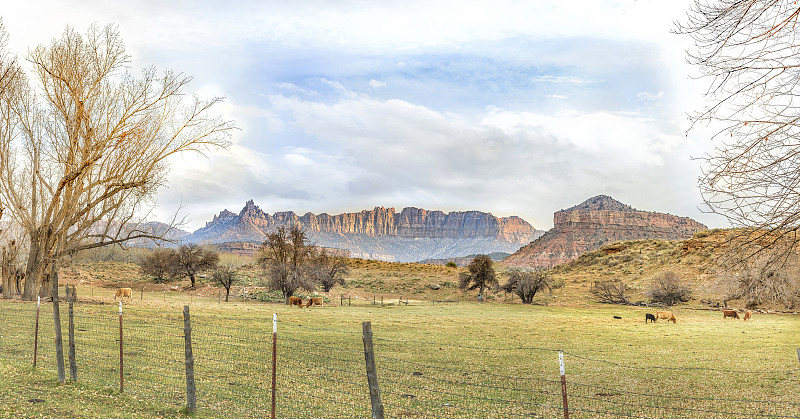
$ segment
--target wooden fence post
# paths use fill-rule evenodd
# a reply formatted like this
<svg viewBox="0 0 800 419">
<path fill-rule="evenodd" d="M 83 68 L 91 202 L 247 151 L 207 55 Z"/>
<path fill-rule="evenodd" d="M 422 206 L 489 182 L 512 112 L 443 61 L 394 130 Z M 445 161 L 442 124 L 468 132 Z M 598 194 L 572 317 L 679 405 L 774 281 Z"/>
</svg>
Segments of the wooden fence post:
<svg viewBox="0 0 800 419">
<path fill-rule="evenodd" d="M 183 309 L 184 319 L 185 354 L 186 387 L 187 389 L 187 409 L 190 414 L 196 412 L 196 389 L 194 377 L 194 361 L 192 349 L 191 332 L 191 326 L 189 310 L 189 306 L 185 305 Z"/>
<path fill-rule="evenodd" d="M 371 322 L 362 322 L 362 327 L 365 359 L 367 376 L 371 403 L 373 419 L 384 419 L 384 410 L 381 402 L 374 356 L 374 352 L 372 338 Z"/>
<path fill-rule="evenodd" d="M 565 368 L 563 355 L 563 351 L 559 351 L 559 362 L 561 379 L 562 395 L 564 419 L 569 419 L 569 413 L 567 399 L 567 391 L 565 375 Z"/>
<path fill-rule="evenodd" d="M 273 334 L 272 357 L 272 378 L 271 419 L 276 419 L 276 387 L 277 347 L 277 314 L 273 312 Z"/>
<path fill-rule="evenodd" d="M 73 301 L 69 300 L 68 315 L 69 319 L 68 328 L 69 350 L 68 357 L 69 355 L 70 377 L 70 381 L 77 381 L 77 372 L 76 359 L 75 348 L 74 325 L 74 320 Z M 74 290 L 73 293 L 74 296 Z"/>
<path fill-rule="evenodd" d="M 37 305 L 35 321 L 35 329 L 34 344 L 33 367 L 35 369 L 37 365 L 38 343 L 39 318 L 40 314 L 40 303 L 41 297 L 37 295 Z"/>
<path fill-rule="evenodd" d="M 123 329 L 122 306 L 122 301 L 119 301 L 119 365 L 120 387 L 120 393 L 124 392 L 124 377 L 123 348 Z"/>
<path fill-rule="evenodd" d="M 54 340 L 56 352 L 56 358 L 58 377 L 60 383 L 63 384 L 66 382 L 66 378 L 63 349 L 63 342 L 61 326 L 59 292 L 57 268 L 52 263 L 50 276 L 52 283 L 52 293 L 54 328 Z"/>
</svg>

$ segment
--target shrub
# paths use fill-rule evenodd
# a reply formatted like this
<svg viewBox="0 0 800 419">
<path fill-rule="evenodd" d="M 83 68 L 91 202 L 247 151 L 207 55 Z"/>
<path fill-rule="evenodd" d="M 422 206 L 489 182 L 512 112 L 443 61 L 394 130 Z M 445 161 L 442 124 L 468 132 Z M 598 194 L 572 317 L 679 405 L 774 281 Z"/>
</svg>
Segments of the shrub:
<svg viewBox="0 0 800 419">
<path fill-rule="evenodd" d="M 692 291 L 680 278 L 675 272 L 670 271 L 666 271 L 654 278 L 653 282 L 650 289 L 645 295 L 653 302 L 659 302 L 669 305 L 673 305 L 678 302 L 687 302 L 691 297 Z"/>
<path fill-rule="evenodd" d="M 275 291 L 267 290 L 257 290 L 249 294 L 251 298 L 261 302 L 276 303 L 284 303 L 285 300 L 281 292 L 276 290 Z"/>
<path fill-rule="evenodd" d="M 629 295 L 632 290 L 628 285 L 620 281 L 607 280 L 605 281 L 594 281 L 590 290 L 590 294 L 597 298 L 599 302 L 613 304 L 630 304 Z"/>
</svg>

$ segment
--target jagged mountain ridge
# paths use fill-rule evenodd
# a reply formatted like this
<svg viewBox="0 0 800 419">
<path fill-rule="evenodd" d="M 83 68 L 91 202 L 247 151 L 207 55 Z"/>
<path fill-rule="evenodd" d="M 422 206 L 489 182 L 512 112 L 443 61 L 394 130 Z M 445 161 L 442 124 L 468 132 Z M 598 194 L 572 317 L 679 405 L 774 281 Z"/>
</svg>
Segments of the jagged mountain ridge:
<svg viewBox="0 0 800 419">
<path fill-rule="evenodd" d="M 696 232 L 706 230 L 706 226 L 691 219 L 663 213 L 639 211 L 628 205 L 621 203 L 606 195 L 599 195 L 568 209 L 554 212 L 554 227 L 538 239 L 504 259 L 505 263 L 512 266 L 527 267 L 550 267 L 577 259 L 581 254 L 598 248 L 606 244 L 618 241 L 649 239 L 674 240 L 690 238 Z"/>
<path fill-rule="evenodd" d="M 425 259 L 461 256 L 477 253 L 513 252 L 544 233 L 517 216 L 498 218 L 489 213 L 477 211 L 453 212 L 448 213 L 408 207 L 399 212 L 392 208 L 377 207 L 372 210 L 334 215 L 309 213 L 299 216 L 293 212 L 277 212 L 271 215 L 263 211 L 250 199 L 239 214 L 224 209 L 202 228 L 184 238 L 185 242 L 205 243 L 242 242 L 260 242 L 280 227 L 290 228 L 298 224 L 316 244 L 322 246 L 349 250 L 353 257 L 409 262 Z"/>
</svg>

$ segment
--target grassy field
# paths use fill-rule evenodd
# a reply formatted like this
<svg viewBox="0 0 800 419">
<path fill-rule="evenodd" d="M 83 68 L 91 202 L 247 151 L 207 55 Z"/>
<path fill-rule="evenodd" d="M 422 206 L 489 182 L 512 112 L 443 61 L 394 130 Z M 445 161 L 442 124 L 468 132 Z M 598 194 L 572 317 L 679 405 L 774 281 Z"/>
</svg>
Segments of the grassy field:
<svg viewBox="0 0 800 419">
<path fill-rule="evenodd" d="M 116 306 L 90 301 L 81 303 L 77 316 L 88 320 L 77 324 L 87 333 L 77 337 L 83 354 L 78 384 L 56 385 L 52 356 L 52 324 L 43 313 L 41 366 L 37 372 L 30 371 L 30 356 L 2 350 L 3 383 L 18 389 L 13 398 L 7 398 L 0 413 L 16 417 L 105 417 L 109 404 L 131 417 L 168 417 L 179 414 L 182 400 L 182 305 L 189 304 L 192 308 L 200 417 L 256 417 L 268 414 L 271 317 L 276 312 L 279 320 L 278 417 L 362 417 L 369 416 L 360 322 L 372 322 L 378 371 L 388 417 L 507 417 L 532 414 L 555 417 L 561 408 L 557 350 L 564 350 L 573 417 L 729 417 L 735 411 L 756 417 L 760 408 L 769 418 L 795 414 L 800 405 L 797 348 L 800 344 L 800 319 L 794 315 L 759 314 L 751 321 L 724 320 L 718 311 L 675 309 L 678 323 L 644 324 L 644 308 L 613 306 L 587 308 L 487 303 L 443 303 L 435 305 L 335 306 L 302 310 L 281 305 L 252 302 L 219 303 L 212 299 L 177 294 L 165 301 L 157 292 L 125 304 L 127 394 L 118 394 L 114 361 L 118 352 L 115 339 Z M 6 314 L 23 305 L 22 313 L 31 313 L 29 304 L 7 302 L 1 307 Z M 16 340 L 26 340 L 31 323 L 20 327 Z M 1 343 L 15 338 L 5 327 Z M 755 400 L 779 401 L 763 406 Z"/>
<path fill-rule="evenodd" d="M 561 387 L 558 371 L 558 350 L 564 351 L 572 417 L 654 417 L 659 418 L 800 417 L 800 367 L 796 350 L 800 345 L 800 318 L 796 314 L 756 313 L 751 321 L 727 320 L 699 300 L 714 297 L 707 286 L 716 273 L 710 259 L 722 233 L 700 235 L 691 240 L 668 242 L 653 240 L 620 243 L 597 250 L 551 272 L 559 287 L 537 296 L 535 305 L 521 305 L 515 296 L 494 291 L 486 303 L 475 303 L 475 293 L 464 293 L 456 288 L 460 268 L 352 259 L 346 284 L 326 295 L 325 308 L 299 309 L 282 305 L 274 294 L 264 302 L 251 297 L 264 294 L 263 273 L 245 259 L 239 260 L 242 282 L 235 286 L 229 303 L 220 300 L 220 289 L 201 277 L 195 290 L 184 280 L 155 285 L 140 275 L 131 255 L 120 261 L 77 261 L 61 271 L 62 281 L 76 285 L 80 301 L 76 307 L 79 383 L 57 385 L 52 349 L 52 318 L 49 306 L 43 307 L 38 370 L 32 372 L 32 304 L 0 300 L 0 387 L 17 389 L 12 396 L 3 391 L 1 417 L 175 417 L 185 404 L 182 306 L 191 305 L 198 394 L 198 417 L 265 417 L 269 413 L 272 315 L 278 315 L 278 417 L 370 417 L 361 328 L 363 321 L 371 321 L 381 393 L 388 417 L 557 417 L 561 415 Z M 634 287 L 633 300 L 643 299 L 649 280 L 665 271 L 673 271 L 694 287 L 695 299 L 673 308 L 678 323 L 645 324 L 644 315 L 658 309 L 598 304 L 588 292 L 594 280 L 620 280 Z M 113 300 L 115 287 L 134 287 L 134 299 L 125 303 L 125 393 L 119 394 L 117 307 Z M 61 310 L 66 331 L 66 309 Z"/>
</svg>

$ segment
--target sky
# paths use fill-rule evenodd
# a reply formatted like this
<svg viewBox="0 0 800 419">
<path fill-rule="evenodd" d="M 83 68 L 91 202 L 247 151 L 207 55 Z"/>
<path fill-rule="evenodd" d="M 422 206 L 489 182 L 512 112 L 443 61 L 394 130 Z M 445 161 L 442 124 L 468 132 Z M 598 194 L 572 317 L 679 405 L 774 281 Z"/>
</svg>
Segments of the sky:
<svg viewBox="0 0 800 419">
<path fill-rule="evenodd" d="M 166 221 L 177 211 L 188 220 L 185 229 L 194 232 L 224 208 L 237 213 L 250 198 L 266 212 L 288 211 L 338 214 L 382 207 L 416 207 L 447 212 L 477 210 L 503 217 L 518 215 L 539 229 L 551 229 L 553 213 L 603 193 L 638 209 L 691 217 L 711 227 L 728 227 L 726 220 L 705 210 L 697 185 L 702 163 L 696 159 L 714 150 L 708 131 L 691 127 L 686 115 L 702 106 L 705 83 L 685 61 L 689 38 L 669 32 L 689 8 L 690 0 L 482 1 L 259 1 L 42 1 L 5 4 L 0 13 L 10 38 L 9 48 L 23 58 L 30 49 L 60 37 L 67 25 L 83 33 L 92 23 L 117 25 L 131 58 L 131 72 L 152 66 L 193 76 L 187 92 L 205 98 L 226 97 L 214 111 L 239 126 L 228 149 L 174 158 L 168 184 L 160 190 L 155 217 Z"/>
</svg>

